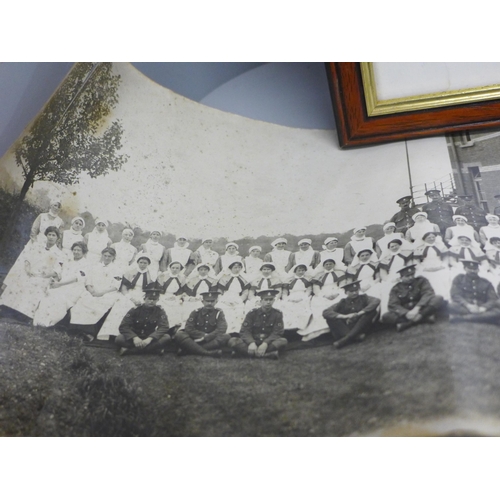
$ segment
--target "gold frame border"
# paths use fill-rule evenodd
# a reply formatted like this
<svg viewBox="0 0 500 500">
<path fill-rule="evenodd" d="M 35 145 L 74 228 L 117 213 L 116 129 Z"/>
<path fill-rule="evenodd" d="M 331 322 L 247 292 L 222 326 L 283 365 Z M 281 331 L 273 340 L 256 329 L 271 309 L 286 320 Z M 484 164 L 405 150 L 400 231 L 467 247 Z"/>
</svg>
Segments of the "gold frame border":
<svg viewBox="0 0 500 500">
<path fill-rule="evenodd" d="M 373 64 L 372 62 L 360 62 L 363 85 L 363 93 L 364 93 L 368 116 L 376 116 L 444 107 L 500 99 L 500 84 L 473 88 L 427 94 L 378 101 L 377 95 Z"/>
</svg>

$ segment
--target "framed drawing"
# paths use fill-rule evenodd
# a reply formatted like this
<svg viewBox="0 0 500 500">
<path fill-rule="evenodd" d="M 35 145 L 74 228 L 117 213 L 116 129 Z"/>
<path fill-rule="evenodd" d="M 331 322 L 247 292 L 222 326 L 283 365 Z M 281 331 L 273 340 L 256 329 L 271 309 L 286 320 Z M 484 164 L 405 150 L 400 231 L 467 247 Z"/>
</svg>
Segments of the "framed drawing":
<svg viewBox="0 0 500 500">
<path fill-rule="evenodd" d="M 484 85 L 466 88 L 384 99 L 378 93 L 376 73 L 373 63 L 326 63 L 340 146 L 344 148 L 405 139 L 438 135 L 449 132 L 500 127 L 500 84 L 493 80 Z"/>
</svg>

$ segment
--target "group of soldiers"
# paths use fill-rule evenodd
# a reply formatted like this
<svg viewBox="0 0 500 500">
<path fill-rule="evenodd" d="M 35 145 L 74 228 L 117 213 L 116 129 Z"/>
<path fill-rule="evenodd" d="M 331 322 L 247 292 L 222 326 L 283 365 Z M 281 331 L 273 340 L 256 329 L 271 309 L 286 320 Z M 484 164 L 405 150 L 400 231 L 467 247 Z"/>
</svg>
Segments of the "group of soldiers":
<svg viewBox="0 0 500 500">
<path fill-rule="evenodd" d="M 453 215 L 461 215 L 466 217 L 469 224 L 477 230 L 486 224 L 485 218 L 488 213 L 474 203 L 474 199 L 472 195 L 461 195 L 457 197 L 461 200 L 461 205 L 454 211 L 452 206 L 443 199 L 439 190 L 431 189 L 425 193 L 431 201 L 423 205 L 420 209 L 412 205 L 413 196 L 405 196 L 396 201 L 401 209 L 389 220 L 395 223 L 397 232 L 405 233 L 414 223 L 412 216 L 420 211 L 426 213 L 429 221 L 438 225 L 443 235 L 448 227 L 453 226 Z M 494 208 L 493 214 L 500 217 L 500 195 L 496 195 L 499 205 Z"/>
<path fill-rule="evenodd" d="M 227 323 L 223 311 L 216 306 L 220 293 L 215 290 L 202 293 L 202 307 L 191 313 L 184 328 L 176 330 L 170 328 L 167 316 L 163 309 L 157 305 L 162 290 L 152 283 L 145 291 L 145 299 L 143 304 L 129 311 L 124 318 L 119 328 L 120 333 L 115 340 L 115 345 L 121 348 L 118 354 L 122 355 L 133 352 L 156 352 L 163 353 L 166 346 L 174 340 L 178 348 L 177 355 L 190 354 L 214 357 L 220 357 L 224 346 L 230 347 L 234 356 L 278 359 L 280 351 L 284 349 L 288 342 L 284 335 L 283 313 L 272 307 L 276 296 L 280 292 L 271 289 L 258 292 L 261 306 L 252 310 L 247 314 L 238 336 L 230 336 L 227 332 Z"/>
</svg>

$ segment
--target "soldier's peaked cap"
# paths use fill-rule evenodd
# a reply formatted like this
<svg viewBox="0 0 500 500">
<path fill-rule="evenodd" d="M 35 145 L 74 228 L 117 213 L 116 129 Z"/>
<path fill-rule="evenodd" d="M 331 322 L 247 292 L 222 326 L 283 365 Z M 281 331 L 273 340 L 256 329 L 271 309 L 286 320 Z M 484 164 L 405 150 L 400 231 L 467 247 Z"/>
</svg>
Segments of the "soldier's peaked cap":
<svg viewBox="0 0 500 500">
<path fill-rule="evenodd" d="M 406 201 L 410 201 L 412 198 L 412 196 L 408 195 L 406 196 L 404 196 L 400 198 L 395 202 L 397 203 L 401 203 Z"/>
<path fill-rule="evenodd" d="M 398 273 L 402 274 L 400 275 L 405 275 L 408 271 L 413 270 L 415 270 L 416 264 L 409 264 L 398 270 Z"/>
<path fill-rule="evenodd" d="M 425 195 L 436 194 L 440 194 L 440 191 L 437 189 L 431 189 L 427 191 L 426 190 Z"/>
<path fill-rule="evenodd" d="M 360 286 L 361 280 L 356 280 L 351 282 L 343 284 L 340 288 L 342 288 L 347 291 L 359 290 Z"/>
<path fill-rule="evenodd" d="M 218 291 L 206 291 L 208 292 L 203 292 L 200 294 L 203 298 L 204 299 L 217 299 L 221 293 Z"/>
<path fill-rule="evenodd" d="M 471 195 L 467 195 L 468 194 L 464 195 L 458 195 L 458 198 L 461 198 L 466 199 L 471 198 L 471 200 L 473 196 Z"/>
<path fill-rule="evenodd" d="M 266 290 L 262 290 L 258 292 L 257 293 L 258 296 L 262 298 L 269 297 L 275 297 L 279 292 L 278 290 L 270 289 Z"/>
<path fill-rule="evenodd" d="M 144 290 L 146 297 L 150 297 L 148 298 L 154 297 L 158 298 L 161 292 L 162 292 L 162 288 L 160 287 L 155 283 L 150 283 L 150 284 L 146 286 L 145 290 Z"/>
<path fill-rule="evenodd" d="M 477 269 L 479 266 L 479 262 L 475 260 L 465 259 L 461 259 L 461 261 L 463 264 L 465 268 L 473 269 Z"/>
</svg>

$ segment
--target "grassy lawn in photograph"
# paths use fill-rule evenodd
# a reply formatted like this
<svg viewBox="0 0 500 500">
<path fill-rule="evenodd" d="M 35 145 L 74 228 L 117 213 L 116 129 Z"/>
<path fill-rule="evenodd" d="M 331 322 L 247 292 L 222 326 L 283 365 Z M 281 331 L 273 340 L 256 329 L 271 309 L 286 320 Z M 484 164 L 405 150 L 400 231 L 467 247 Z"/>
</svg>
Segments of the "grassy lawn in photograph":
<svg viewBox="0 0 500 500">
<path fill-rule="evenodd" d="M 91 348 L 62 331 L 51 329 L 36 330 L 31 326 L 0 318 L 0 435 L 7 436 L 335 436 L 370 435 L 382 428 L 439 418 L 476 416 L 493 417 L 500 413 L 500 329 L 494 325 L 437 323 L 432 325 L 419 325 L 402 333 L 389 329 L 377 331 L 362 342 L 337 351 L 329 344 L 322 347 L 286 350 L 279 360 L 235 359 L 228 355 L 218 359 L 189 356 L 177 357 L 173 351 L 162 355 L 130 355 L 119 357 L 114 349 Z"/>
</svg>

